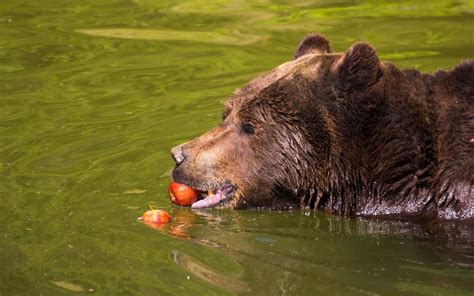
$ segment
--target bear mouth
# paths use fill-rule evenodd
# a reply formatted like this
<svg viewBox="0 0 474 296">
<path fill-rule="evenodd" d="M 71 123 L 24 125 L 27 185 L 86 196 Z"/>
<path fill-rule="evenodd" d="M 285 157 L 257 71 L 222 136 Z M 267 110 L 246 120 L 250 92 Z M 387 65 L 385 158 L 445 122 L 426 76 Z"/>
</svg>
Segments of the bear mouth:
<svg viewBox="0 0 474 296">
<path fill-rule="evenodd" d="M 224 203 L 230 199 L 235 191 L 235 187 L 232 185 L 227 183 L 215 190 L 209 190 L 207 194 L 201 191 L 200 198 L 198 201 L 194 202 L 191 206 L 192 209 L 197 209 L 212 208 L 220 205 Z"/>
</svg>

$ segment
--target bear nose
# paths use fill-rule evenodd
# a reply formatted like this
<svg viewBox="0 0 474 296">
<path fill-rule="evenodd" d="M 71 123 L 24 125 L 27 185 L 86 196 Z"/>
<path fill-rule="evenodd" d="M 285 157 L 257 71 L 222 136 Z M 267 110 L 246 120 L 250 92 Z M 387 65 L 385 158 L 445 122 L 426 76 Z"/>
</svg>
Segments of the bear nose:
<svg viewBox="0 0 474 296">
<path fill-rule="evenodd" d="M 175 160 L 176 164 L 177 165 L 181 164 L 185 159 L 185 153 L 184 155 L 183 145 L 179 145 L 172 148 L 171 153 L 173 159 Z"/>
</svg>

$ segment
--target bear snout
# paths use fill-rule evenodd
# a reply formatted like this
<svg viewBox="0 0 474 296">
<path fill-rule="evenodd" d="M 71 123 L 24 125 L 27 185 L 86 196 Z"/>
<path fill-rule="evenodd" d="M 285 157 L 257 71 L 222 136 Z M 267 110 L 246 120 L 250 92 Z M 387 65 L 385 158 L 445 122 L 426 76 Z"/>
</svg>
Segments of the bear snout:
<svg viewBox="0 0 474 296">
<path fill-rule="evenodd" d="M 171 155 L 177 166 L 178 165 L 179 165 L 185 160 L 186 156 L 184 152 L 183 145 L 184 144 L 179 144 L 181 145 L 176 146 L 171 149 Z"/>
</svg>

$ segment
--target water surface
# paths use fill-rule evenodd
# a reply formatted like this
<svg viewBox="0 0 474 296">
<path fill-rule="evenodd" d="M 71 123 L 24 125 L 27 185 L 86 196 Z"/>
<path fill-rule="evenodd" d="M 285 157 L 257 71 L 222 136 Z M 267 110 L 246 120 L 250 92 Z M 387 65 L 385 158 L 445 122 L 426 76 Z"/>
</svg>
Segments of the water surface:
<svg viewBox="0 0 474 296">
<path fill-rule="evenodd" d="M 225 1 L 77 0 L 65 1 L 2 0 L 0 8 L 0 295 L 56 295 L 86 293 L 104 295 L 200 295 L 246 294 L 259 295 L 349 295 L 472 295 L 474 291 L 474 253 L 470 239 L 462 239 L 473 229 L 463 228 L 452 234 L 431 234 L 419 225 L 401 222 L 332 217 L 316 213 L 253 211 L 210 211 L 199 213 L 170 206 L 166 192 L 173 163 L 168 153 L 171 147 L 196 136 L 218 124 L 223 102 L 233 91 L 255 76 L 290 59 L 300 39 L 309 32 L 321 32 L 327 36 L 336 50 L 343 51 L 356 41 L 363 40 L 373 43 L 381 57 L 403 68 L 413 67 L 428 72 L 451 67 L 474 53 L 474 2 L 470 1 Z M 149 206 L 169 210 L 175 219 L 171 224 L 154 229 L 135 221 Z"/>
</svg>

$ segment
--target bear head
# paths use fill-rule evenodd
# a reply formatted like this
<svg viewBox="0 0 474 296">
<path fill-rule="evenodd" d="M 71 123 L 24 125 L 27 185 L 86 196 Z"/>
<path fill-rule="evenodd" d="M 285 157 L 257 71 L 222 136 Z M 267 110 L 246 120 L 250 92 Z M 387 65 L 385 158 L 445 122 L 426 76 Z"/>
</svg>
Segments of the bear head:
<svg viewBox="0 0 474 296">
<path fill-rule="evenodd" d="M 324 193 L 344 176 L 338 176 L 345 171 L 343 158 L 352 157 L 350 144 L 343 142 L 341 126 L 353 125 L 351 118 L 377 105 L 377 87 L 382 77 L 381 64 L 374 49 L 366 43 L 355 43 L 345 54 L 331 53 L 329 42 L 322 35 L 312 34 L 303 39 L 296 51 L 292 60 L 255 79 L 234 93 L 225 104 L 222 122 L 215 128 L 195 139 L 173 148 L 172 155 L 176 163 L 173 173 L 173 179 L 201 191 L 217 191 L 225 187 L 225 197 L 217 206 L 233 208 L 262 207 L 287 207 L 297 205 L 304 196 Z"/>
</svg>

